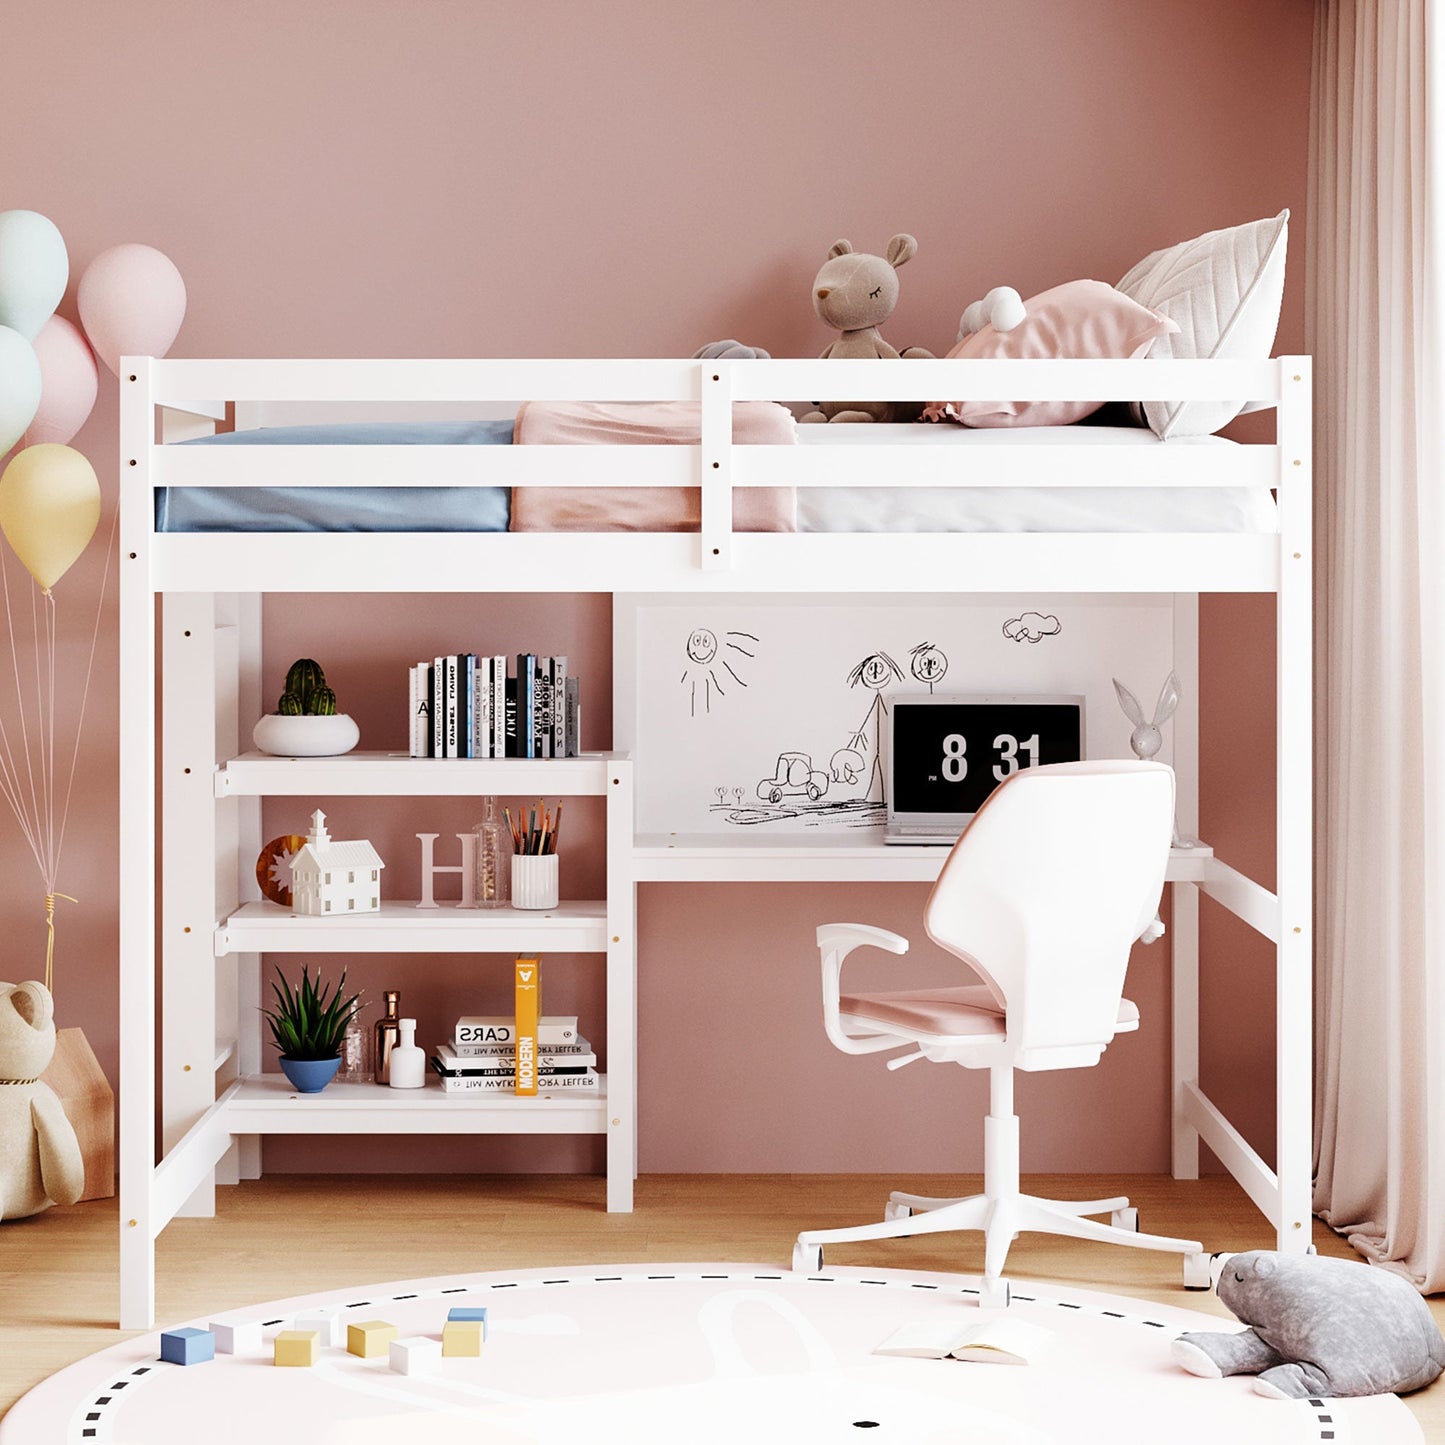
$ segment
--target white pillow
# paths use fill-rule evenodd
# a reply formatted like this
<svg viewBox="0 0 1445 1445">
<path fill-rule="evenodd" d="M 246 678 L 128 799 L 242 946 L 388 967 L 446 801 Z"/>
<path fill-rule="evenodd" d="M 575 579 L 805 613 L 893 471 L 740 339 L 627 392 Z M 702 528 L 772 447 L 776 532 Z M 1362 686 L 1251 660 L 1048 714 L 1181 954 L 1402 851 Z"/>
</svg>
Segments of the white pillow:
<svg viewBox="0 0 1445 1445">
<path fill-rule="evenodd" d="M 1148 358 L 1265 360 L 1271 355 L 1282 304 L 1289 210 L 1274 217 L 1204 235 L 1148 255 L 1125 275 L 1116 288 L 1143 306 L 1176 321 L 1179 332 L 1160 335 L 1150 347 Z M 1188 401 L 1138 403 L 1147 424 L 1161 438 L 1215 433 L 1246 408 L 1244 402 Z"/>
</svg>

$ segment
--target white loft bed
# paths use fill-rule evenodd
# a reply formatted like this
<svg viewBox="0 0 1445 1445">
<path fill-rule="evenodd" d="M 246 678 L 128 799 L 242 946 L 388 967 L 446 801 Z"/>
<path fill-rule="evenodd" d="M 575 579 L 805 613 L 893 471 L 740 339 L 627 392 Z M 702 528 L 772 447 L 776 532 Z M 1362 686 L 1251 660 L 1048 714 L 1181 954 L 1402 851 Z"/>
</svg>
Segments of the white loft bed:
<svg viewBox="0 0 1445 1445">
<path fill-rule="evenodd" d="M 631 763 L 624 752 L 558 761 L 417 761 L 369 753 L 298 762 L 242 753 L 261 704 L 260 595 L 272 590 L 446 592 L 561 590 L 708 596 L 1015 593 L 1172 593 L 1175 666 L 1187 687 L 1173 737 L 1183 833 L 1197 826 L 1197 594 L 1271 591 L 1277 598 L 1277 884 L 1271 892 L 1202 848 L 1175 850 L 1172 931 L 1174 1177 L 1195 1178 L 1203 1138 L 1273 1224 L 1281 1250 L 1309 1247 L 1311 1128 L 1311 377 L 1307 358 L 1261 362 L 911 361 L 907 362 L 124 360 L 121 369 L 121 1182 L 121 1327 L 146 1328 L 153 1320 L 155 1239 L 174 1216 L 213 1213 L 214 1185 L 260 1175 L 259 1135 L 269 1132 L 587 1132 L 607 1135 L 607 1209 L 630 1211 L 636 1166 L 635 884 L 649 880 L 932 879 L 943 850 L 852 844 L 634 836 Z M 258 955 L 272 949 L 509 952 L 527 945 L 606 956 L 608 1075 L 603 1099 L 586 1102 L 396 1098 L 385 1088 L 299 1100 L 261 1068 Z M 347 930 L 254 901 L 262 796 L 590 793 L 607 797 L 607 899 L 566 905 L 544 925 L 512 913 L 417 915 L 403 904 Z M 178 533 L 155 529 L 157 488 L 333 485 L 701 487 L 701 529 L 682 533 Z M 734 533 L 733 487 L 914 488 L 1113 489 L 1123 500 L 1145 487 L 1237 488 L 1277 500 L 1236 531 Z M 1071 427 L 1039 444 L 950 446 L 942 426 L 935 446 L 865 427 L 820 428 L 800 446 L 732 446 L 733 401 L 809 399 L 1006 396 L 1020 400 L 1250 398 L 1277 411 L 1273 444 L 1111 444 Z M 701 401 L 701 445 L 630 447 L 176 446 L 222 425 L 257 426 L 273 407 L 325 419 L 345 407 L 449 417 L 506 415 L 524 400 Z M 1277 1126 L 1272 1170 L 1199 1088 L 1198 895 L 1202 890 L 1277 946 Z M 617 639 L 616 746 L 625 749 L 634 712 L 627 635 Z M 213 845 L 155 849 L 157 832 Z M 165 727 L 158 729 L 155 681 L 160 666 Z M 164 904 L 155 910 L 158 855 Z"/>
</svg>

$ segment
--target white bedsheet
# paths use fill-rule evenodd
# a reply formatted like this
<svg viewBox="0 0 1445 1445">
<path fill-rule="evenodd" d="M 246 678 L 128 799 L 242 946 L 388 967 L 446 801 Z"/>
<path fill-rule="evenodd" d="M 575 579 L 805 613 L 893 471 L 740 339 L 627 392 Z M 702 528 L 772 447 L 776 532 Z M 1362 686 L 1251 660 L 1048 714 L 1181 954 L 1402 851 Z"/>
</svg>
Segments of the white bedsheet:
<svg viewBox="0 0 1445 1445">
<path fill-rule="evenodd" d="M 797 528 L 801 532 L 1276 532 L 1277 514 L 1272 494 L 1263 488 L 1197 487 L 1172 485 L 1155 488 L 944 488 L 898 487 L 798 488 Z M 837 435 L 841 427 L 802 424 L 797 430 L 799 445 L 938 445 L 950 447 L 1023 446 L 1037 449 L 1052 446 L 1204 447 L 1231 448 L 1238 444 L 1214 435 L 1161 442 L 1149 429 L 1080 426 L 986 429 L 922 424 L 848 425 L 846 439 Z"/>
</svg>

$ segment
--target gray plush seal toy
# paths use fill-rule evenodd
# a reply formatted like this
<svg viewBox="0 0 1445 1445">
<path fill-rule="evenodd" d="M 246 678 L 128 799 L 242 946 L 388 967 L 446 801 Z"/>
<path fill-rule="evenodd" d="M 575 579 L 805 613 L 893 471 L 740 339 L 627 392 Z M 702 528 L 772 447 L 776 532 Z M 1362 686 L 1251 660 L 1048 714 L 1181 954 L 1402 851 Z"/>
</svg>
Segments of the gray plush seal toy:
<svg viewBox="0 0 1445 1445">
<path fill-rule="evenodd" d="M 1342 1397 L 1412 1391 L 1432 1383 L 1445 1369 L 1445 1342 L 1424 1299 L 1403 1277 L 1390 1271 L 1349 1260 L 1251 1250 L 1226 1260 L 1216 1289 L 1220 1299 L 1250 1328 L 1234 1333 L 1188 1332 L 1172 1342 L 1173 1359 L 1193 1374 L 1208 1377 L 1253 1373 L 1255 1392 L 1273 1398 Z"/>
</svg>

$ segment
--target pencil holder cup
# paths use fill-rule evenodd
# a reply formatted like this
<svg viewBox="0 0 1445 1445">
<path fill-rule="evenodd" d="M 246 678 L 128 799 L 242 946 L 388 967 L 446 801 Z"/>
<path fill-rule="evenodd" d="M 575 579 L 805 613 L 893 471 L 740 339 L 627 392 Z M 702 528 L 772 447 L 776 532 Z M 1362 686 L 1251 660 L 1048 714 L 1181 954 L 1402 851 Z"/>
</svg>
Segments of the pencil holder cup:
<svg viewBox="0 0 1445 1445">
<path fill-rule="evenodd" d="M 559 903 L 559 882 L 558 855 L 553 853 L 537 855 L 514 854 L 511 859 L 511 887 L 513 907 L 521 909 L 554 909 Z"/>
</svg>

